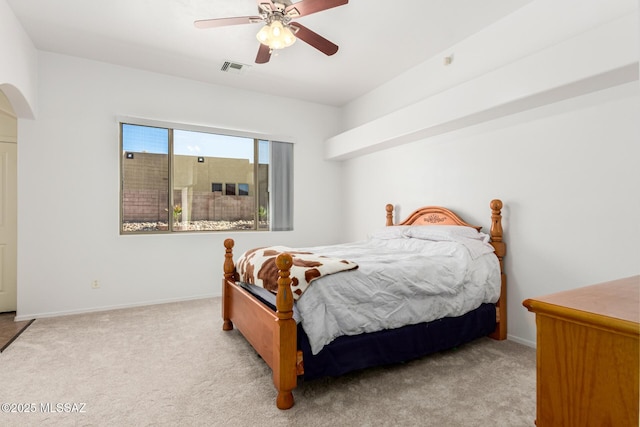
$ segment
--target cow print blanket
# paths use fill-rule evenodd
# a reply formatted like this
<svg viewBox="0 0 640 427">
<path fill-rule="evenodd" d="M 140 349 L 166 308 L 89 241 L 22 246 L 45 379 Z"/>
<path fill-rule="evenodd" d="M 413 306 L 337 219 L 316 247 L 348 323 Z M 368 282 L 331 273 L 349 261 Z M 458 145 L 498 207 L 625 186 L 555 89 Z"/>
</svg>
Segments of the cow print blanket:
<svg viewBox="0 0 640 427">
<path fill-rule="evenodd" d="M 273 246 L 253 249 L 246 252 L 239 258 L 236 264 L 236 270 L 240 281 L 260 286 L 272 292 L 277 294 L 278 269 L 276 265 L 276 257 L 280 254 L 286 252 L 292 256 L 292 266 L 290 270 L 291 286 L 294 300 L 298 300 L 314 279 L 326 275 L 358 268 L 357 263 L 341 259 L 322 256 L 308 252 L 304 252 L 282 246 Z"/>
</svg>

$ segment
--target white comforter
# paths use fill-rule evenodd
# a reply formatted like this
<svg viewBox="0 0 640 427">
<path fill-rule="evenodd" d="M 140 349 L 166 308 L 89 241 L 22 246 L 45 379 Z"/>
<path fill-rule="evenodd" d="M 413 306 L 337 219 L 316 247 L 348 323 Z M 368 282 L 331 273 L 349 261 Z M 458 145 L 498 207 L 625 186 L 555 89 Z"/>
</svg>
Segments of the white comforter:
<svg viewBox="0 0 640 427">
<path fill-rule="evenodd" d="M 455 233 L 442 238 L 444 228 L 439 229 L 436 238 L 430 235 L 410 238 L 396 227 L 392 238 L 388 235 L 373 236 L 368 240 L 354 243 L 300 249 L 326 256 L 348 259 L 359 264 L 358 269 L 325 276 L 314 281 L 297 303 L 296 307 L 304 329 L 309 338 L 312 351 L 315 355 L 327 344 L 338 337 L 401 327 L 405 325 L 431 321 L 439 318 L 459 316 L 476 308 L 483 302 L 492 303 L 498 301 L 500 290 L 500 273 L 499 264 L 486 235 L 479 232 L 475 238 L 471 234 L 462 236 Z"/>
</svg>

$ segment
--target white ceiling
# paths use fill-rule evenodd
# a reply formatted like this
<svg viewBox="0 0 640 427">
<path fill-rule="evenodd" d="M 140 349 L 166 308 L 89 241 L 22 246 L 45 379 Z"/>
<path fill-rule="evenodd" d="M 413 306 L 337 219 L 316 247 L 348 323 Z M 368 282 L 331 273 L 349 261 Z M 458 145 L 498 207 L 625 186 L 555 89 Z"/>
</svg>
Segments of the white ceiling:
<svg viewBox="0 0 640 427">
<path fill-rule="evenodd" d="M 262 24 L 250 24 L 204 30 L 195 28 L 192 21 L 202 19 L 257 15 L 257 0 L 6 0 L 38 49 L 97 60 L 212 83 L 248 89 L 326 104 L 340 106 L 364 94 L 405 70 L 445 51 L 449 47 L 533 0 L 352 0 L 346 5 L 299 18 L 297 21 L 340 46 L 339 52 L 332 56 L 326 56 L 300 40 L 292 46 L 283 50 L 267 64 L 254 64 L 259 42 L 254 38 Z M 225 60 L 250 65 L 242 75 L 225 73 L 220 70 Z"/>
</svg>

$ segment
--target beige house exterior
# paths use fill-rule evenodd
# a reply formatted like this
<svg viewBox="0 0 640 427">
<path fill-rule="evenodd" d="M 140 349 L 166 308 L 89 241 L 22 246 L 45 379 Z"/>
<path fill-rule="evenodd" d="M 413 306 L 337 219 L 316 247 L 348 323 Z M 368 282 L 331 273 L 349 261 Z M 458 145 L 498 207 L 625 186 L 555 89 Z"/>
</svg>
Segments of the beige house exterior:
<svg viewBox="0 0 640 427">
<path fill-rule="evenodd" d="M 173 167 L 173 206 L 179 206 L 181 213 L 174 218 L 178 221 L 225 221 L 254 220 L 257 214 L 256 204 L 268 210 L 268 164 L 258 164 L 258 189 L 257 193 L 254 177 L 256 170 L 254 164 L 244 159 L 175 155 Z M 122 222 L 167 222 L 169 218 L 169 156 L 165 154 L 134 152 L 124 152 L 122 160 Z"/>
</svg>

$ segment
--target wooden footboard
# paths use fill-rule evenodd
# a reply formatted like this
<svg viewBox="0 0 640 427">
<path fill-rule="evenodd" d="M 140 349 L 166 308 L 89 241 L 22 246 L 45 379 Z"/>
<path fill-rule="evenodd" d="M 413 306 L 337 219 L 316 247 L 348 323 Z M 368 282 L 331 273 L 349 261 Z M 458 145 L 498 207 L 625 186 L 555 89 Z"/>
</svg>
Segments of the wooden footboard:
<svg viewBox="0 0 640 427">
<path fill-rule="evenodd" d="M 279 270 L 278 289 L 276 300 L 276 313 L 272 311 L 248 292 L 236 284 L 236 275 L 233 259 L 232 249 L 234 244 L 233 239 L 226 239 L 224 243 L 225 249 L 225 255 L 222 303 L 223 330 L 231 330 L 235 326 L 244 336 L 272 370 L 274 384 L 278 392 L 276 402 L 278 409 L 290 409 L 294 403 L 292 391 L 297 386 L 297 329 L 293 314 L 293 298 L 290 287 L 289 270 L 292 264 L 291 256 L 287 254 L 280 254 L 276 260 L 276 264 Z"/>
<path fill-rule="evenodd" d="M 284 254 L 279 255 L 276 260 L 279 274 L 275 313 L 247 291 L 235 283 L 238 279 L 233 259 L 234 240 L 226 239 L 224 243 L 225 248 L 224 275 L 222 283 L 222 307 L 223 329 L 229 331 L 236 327 L 245 337 L 273 371 L 273 379 L 277 392 L 276 404 L 279 409 L 287 409 L 292 407 L 294 403 L 292 391 L 297 385 L 297 375 L 303 373 L 303 362 L 297 348 L 297 329 L 293 314 L 293 298 L 290 286 L 289 270 L 292 264 L 291 256 Z M 506 301 L 506 277 L 504 273 L 503 258 L 506 252 L 501 221 L 502 201 L 493 199 L 490 205 L 492 212 L 492 224 L 490 229 L 491 243 L 499 260 L 501 273 L 501 294 L 496 306 L 497 327 L 490 337 L 501 340 L 506 339 L 507 330 Z M 401 224 L 451 224 L 471 226 L 463 221 L 452 212 L 440 207 L 426 207 L 415 212 Z M 393 225 L 392 205 L 387 205 L 387 225 Z"/>
</svg>

